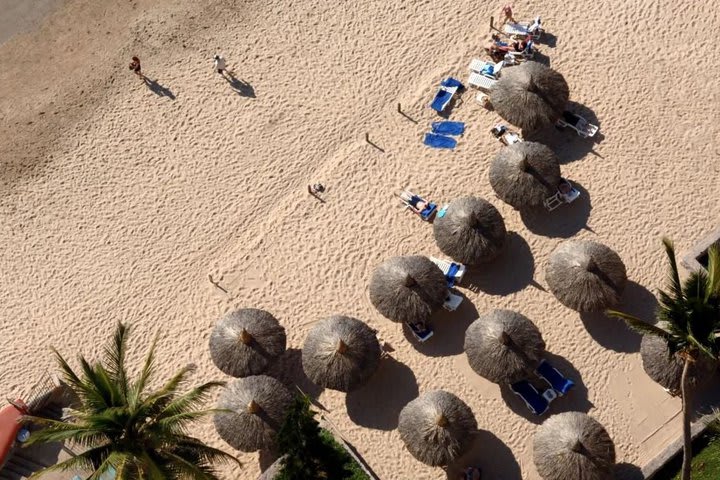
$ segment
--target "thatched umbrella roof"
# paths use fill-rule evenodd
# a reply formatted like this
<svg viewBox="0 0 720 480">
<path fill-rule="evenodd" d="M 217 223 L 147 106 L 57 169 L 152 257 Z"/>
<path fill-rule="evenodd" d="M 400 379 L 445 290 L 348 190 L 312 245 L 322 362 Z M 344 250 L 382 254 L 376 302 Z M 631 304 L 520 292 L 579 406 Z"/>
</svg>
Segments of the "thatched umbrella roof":
<svg viewBox="0 0 720 480">
<path fill-rule="evenodd" d="M 557 156 L 549 147 L 535 142 L 525 141 L 512 144 L 501 149 L 492 163 L 489 172 L 489 180 L 492 187 L 500 199 L 518 209 L 530 207 L 541 207 L 546 199 L 557 192 L 557 188 L 561 178 L 561 174 Z"/>
<path fill-rule="evenodd" d="M 262 449 L 269 449 L 274 446 L 276 434 L 284 421 L 285 415 L 293 400 L 293 394 L 282 383 L 271 377 L 261 375 L 235 379 L 229 382 L 222 392 L 218 400 L 217 408 L 231 410 L 232 412 L 215 413 L 213 420 L 217 431 L 221 438 L 231 446 L 241 451 L 250 452 Z"/>
<path fill-rule="evenodd" d="M 497 209 L 490 203 L 483 199 L 475 197 L 464 197 L 451 201 L 442 217 L 437 216 L 433 225 L 434 236 L 439 249 L 458 262 L 471 265 L 475 265 L 492 260 L 500 254 L 505 244 L 507 233 L 504 221 Z"/>
<path fill-rule="evenodd" d="M 214 328 L 210 337 L 210 351 L 213 362 L 223 372 L 234 377 L 242 377 L 252 375 L 257 375 L 265 371 L 273 360 L 286 351 L 286 337 L 285 330 L 273 315 L 265 311 L 252 308 L 246 308 L 234 311 L 225 316 Z"/>
<path fill-rule="evenodd" d="M 549 417 L 537 430 L 534 439 L 534 462 L 541 477 L 546 480 L 612 480 L 614 476 L 613 471 L 616 458 L 614 444 L 608 433 L 601 424 L 586 414 L 579 412 L 564 412 Z"/>
<path fill-rule="evenodd" d="M 442 466 L 447 465 L 459 457 L 471 447 L 473 439 L 472 435 L 477 429 L 477 423 L 471 410 L 460 398 L 448 392 L 442 391 L 432 391 L 424 394 L 408 403 L 400 412 L 398 429 L 401 437 L 407 449 L 415 458 L 424 463 L 433 466 Z"/>
<path fill-rule="evenodd" d="M 673 394 L 680 394 L 681 388 L 681 379 L 684 361 L 676 355 L 671 355 L 666 341 L 662 337 L 647 334 L 642 336 L 640 350 L 643 367 L 648 376 Z M 690 383 L 697 384 L 702 383 L 710 378 L 717 363 L 702 355 L 692 363 L 689 372 Z"/>
<path fill-rule="evenodd" d="M 546 271 L 545 278 L 551 291 L 561 303 L 577 311 L 596 311 L 603 310 L 619 302 L 627 281 L 626 268 L 618 254 L 603 244 L 592 241 L 577 241 L 572 240 L 561 243 L 550 256 Z"/>
<path fill-rule="evenodd" d="M 375 269 L 370 282 L 369 291 L 371 302 L 382 315 L 391 320 L 398 322 L 406 322 L 427 321 L 433 311 L 442 306 L 448 293 L 447 283 L 443 273 L 435 264 L 426 257 L 420 256 L 392 257 Z"/>
<path fill-rule="evenodd" d="M 380 364 L 381 348 L 375 331 L 362 321 L 346 316 L 333 316 L 317 323 L 310 331 L 305 341 L 302 351 L 302 364 L 307 377 L 319 386 L 345 392 L 355 389 L 364 384 L 375 372 Z"/>
<path fill-rule="evenodd" d="M 503 71 L 502 77 L 495 83 L 490 92 L 490 101 L 494 109 L 501 117 L 525 131 L 533 131 L 553 124 L 559 119 L 566 107 L 569 99 L 569 86 L 561 74 L 548 67 L 537 62 L 526 62 L 521 65 Z"/>
<path fill-rule="evenodd" d="M 493 382 L 501 384 L 509 384 L 527 378 L 527 372 L 535 368 L 541 359 L 545 349 L 545 343 L 540 332 L 533 322 L 526 317 L 516 312 L 508 310 L 494 310 L 482 315 L 470 325 L 466 331 L 464 348 L 471 368 L 479 375 Z"/>
</svg>

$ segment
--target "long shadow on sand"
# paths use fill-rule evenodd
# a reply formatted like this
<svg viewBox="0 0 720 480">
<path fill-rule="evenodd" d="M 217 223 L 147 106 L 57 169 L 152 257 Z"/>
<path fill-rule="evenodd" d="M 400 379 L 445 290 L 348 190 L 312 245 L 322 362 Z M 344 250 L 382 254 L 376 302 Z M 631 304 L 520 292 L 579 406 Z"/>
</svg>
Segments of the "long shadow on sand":
<svg viewBox="0 0 720 480">
<path fill-rule="evenodd" d="M 149 77 L 143 76 L 145 84 L 152 92 L 161 97 L 167 97 L 172 100 L 175 100 L 176 98 L 175 94 L 168 88 L 158 83 L 157 80 L 150 79 Z"/>
<path fill-rule="evenodd" d="M 467 452 L 446 468 L 446 479 L 451 480 L 461 478 L 461 472 L 468 467 L 479 467 L 482 471 L 482 478 L 510 480 L 522 480 L 522 475 L 520 467 L 511 450 L 506 444 L 491 432 L 479 429 L 474 435 L 473 444 Z"/>
<path fill-rule="evenodd" d="M 460 288 L 466 288 L 474 292 L 483 292 L 490 295 L 507 295 L 522 290 L 533 281 L 535 266 L 533 254 L 526 240 L 520 235 L 514 232 L 509 232 L 505 251 L 496 259 L 491 262 L 478 267 L 469 269 L 464 278 Z"/>
<path fill-rule="evenodd" d="M 479 316 L 475 306 L 465 297 L 459 308 L 453 312 L 449 312 L 442 309 L 434 313 L 429 323 L 434 328 L 434 334 L 430 339 L 423 343 L 417 341 L 408 326 L 403 324 L 403 331 L 406 338 L 418 352 L 427 356 L 435 357 L 455 355 L 462 353 L 464 349 L 464 340 L 466 328 Z M 457 289 L 454 294 L 462 294 Z"/>
<path fill-rule="evenodd" d="M 593 231 L 588 225 L 589 218 L 592 208 L 590 194 L 584 187 L 573 179 L 569 179 L 575 188 L 580 191 L 580 197 L 571 203 L 562 205 L 550 213 L 546 209 L 525 210 L 520 212 L 522 221 L 530 231 L 538 235 L 554 238 L 570 238 L 583 229 Z"/>
<path fill-rule="evenodd" d="M 299 349 L 288 349 L 270 368 L 266 374 L 275 378 L 289 388 L 293 392 L 297 392 L 297 387 L 316 403 L 316 399 L 320 396 L 324 389 L 314 383 L 306 376 L 302 366 L 302 351 Z"/>
<path fill-rule="evenodd" d="M 234 92 L 243 97 L 256 98 L 255 90 L 252 85 L 244 80 L 238 78 L 231 72 L 227 72 L 223 77 L 228 83 Z"/>
<path fill-rule="evenodd" d="M 579 315 L 586 329 L 596 342 L 606 348 L 619 352 L 631 353 L 640 350 L 641 335 L 629 328 L 623 320 L 607 316 L 602 312 L 586 312 Z M 657 305 L 657 300 L 653 294 L 644 287 L 630 280 L 626 287 L 620 304 L 614 309 L 634 315 L 644 320 L 654 323 L 654 312 Z"/>
<path fill-rule="evenodd" d="M 399 414 L 404 406 L 419 395 L 417 380 L 412 370 L 406 365 L 391 357 L 386 357 L 381 362 L 377 371 L 364 386 L 358 389 L 350 392 L 346 395 L 346 406 L 349 417 L 355 424 L 369 428 L 388 431 L 397 428 Z M 380 407 L 378 403 L 379 398 L 383 399 Z"/>
<path fill-rule="evenodd" d="M 552 414 L 570 411 L 588 412 L 594 405 L 588 400 L 588 391 L 582 380 L 581 374 L 566 358 L 545 351 L 544 357 L 547 361 L 575 384 L 566 396 L 558 396 L 551 404 L 548 412 L 540 416 L 533 414 L 521 398 L 512 392 L 508 385 L 500 385 L 501 396 L 509 408 L 515 413 L 535 424 L 540 424 Z M 551 387 L 536 375 L 529 375 L 528 379 L 540 393 Z"/>
</svg>

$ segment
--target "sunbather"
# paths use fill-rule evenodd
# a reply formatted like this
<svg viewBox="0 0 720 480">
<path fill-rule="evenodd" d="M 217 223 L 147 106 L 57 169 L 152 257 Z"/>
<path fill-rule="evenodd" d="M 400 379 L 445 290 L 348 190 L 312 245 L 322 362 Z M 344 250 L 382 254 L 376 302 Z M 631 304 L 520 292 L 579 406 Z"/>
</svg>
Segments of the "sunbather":
<svg viewBox="0 0 720 480">
<path fill-rule="evenodd" d="M 400 193 L 400 197 L 415 213 L 419 214 L 428 206 L 428 202 L 424 201 L 421 197 L 409 191 L 405 190 Z"/>
</svg>

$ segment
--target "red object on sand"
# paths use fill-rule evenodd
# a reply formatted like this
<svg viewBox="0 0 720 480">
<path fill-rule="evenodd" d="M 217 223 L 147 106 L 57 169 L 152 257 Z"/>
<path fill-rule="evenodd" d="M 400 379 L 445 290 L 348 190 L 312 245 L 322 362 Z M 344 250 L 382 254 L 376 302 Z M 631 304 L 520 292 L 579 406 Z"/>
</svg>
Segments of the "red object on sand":
<svg viewBox="0 0 720 480">
<path fill-rule="evenodd" d="M 21 417 L 29 412 L 27 407 L 21 399 L 16 401 L 0 409 L 0 469 L 4 465 L 9 453 L 13 446 L 18 433 L 22 426 L 20 422 Z"/>
</svg>

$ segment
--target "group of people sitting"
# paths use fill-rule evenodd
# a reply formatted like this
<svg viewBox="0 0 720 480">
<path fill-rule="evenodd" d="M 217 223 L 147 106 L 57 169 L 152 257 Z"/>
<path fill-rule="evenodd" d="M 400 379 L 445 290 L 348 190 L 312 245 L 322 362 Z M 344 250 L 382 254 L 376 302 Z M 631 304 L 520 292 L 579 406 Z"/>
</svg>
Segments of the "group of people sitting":
<svg viewBox="0 0 720 480">
<path fill-rule="evenodd" d="M 516 40 L 508 39 L 508 41 L 502 40 L 499 34 L 493 32 L 490 42 L 485 48 L 487 52 L 494 61 L 498 62 L 506 58 L 508 54 L 517 53 L 528 53 L 533 47 L 532 35 L 527 35 L 523 40 Z"/>
<path fill-rule="evenodd" d="M 533 39 L 538 37 L 542 31 L 541 18 L 537 16 L 532 23 L 524 24 L 517 23 L 513 15 L 512 5 L 506 5 L 502 8 L 501 15 L 503 19 L 504 34 L 507 35 L 507 40 L 503 40 L 499 33 L 492 34 L 490 42 L 486 45 L 485 49 L 493 60 L 497 62 L 508 59 L 513 60 L 513 54 L 531 54 L 534 47 Z M 505 29 L 507 23 L 510 28 Z"/>
</svg>

